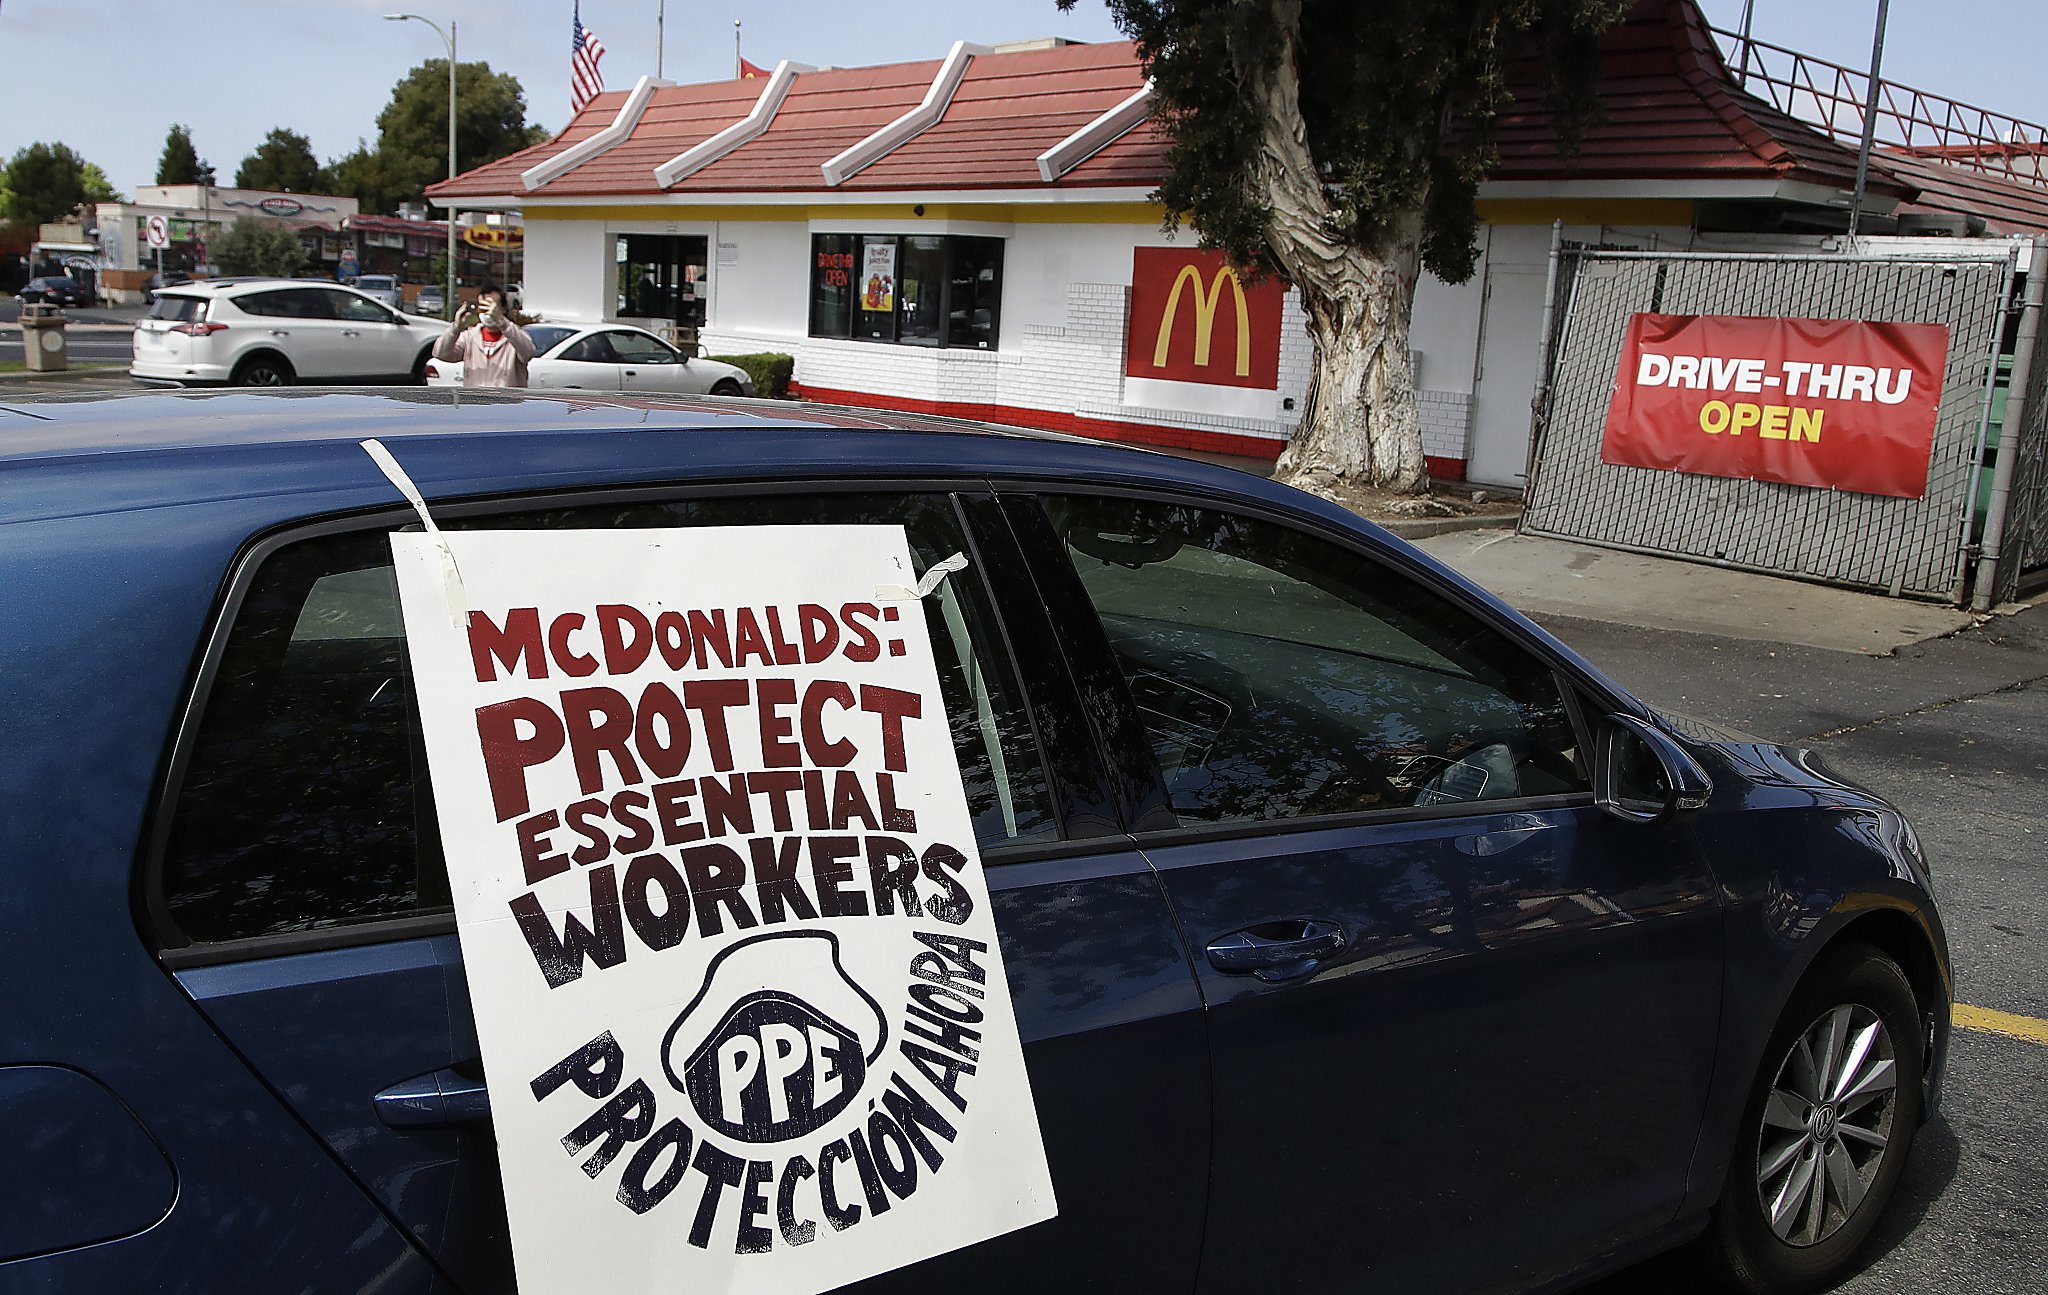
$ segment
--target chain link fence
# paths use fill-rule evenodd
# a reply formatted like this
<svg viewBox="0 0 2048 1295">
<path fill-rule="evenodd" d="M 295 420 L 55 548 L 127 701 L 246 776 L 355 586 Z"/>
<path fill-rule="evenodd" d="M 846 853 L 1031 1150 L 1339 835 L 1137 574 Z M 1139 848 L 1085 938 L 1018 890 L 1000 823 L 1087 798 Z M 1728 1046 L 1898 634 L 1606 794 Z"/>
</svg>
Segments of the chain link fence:
<svg viewBox="0 0 2048 1295">
<path fill-rule="evenodd" d="M 1990 251 L 1978 248 L 1945 258 L 1631 252 L 1592 249 L 1564 251 L 1557 282 L 1569 285 L 1541 398 L 1524 532 L 1889 592 L 1961 600 L 1994 369 L 2015 269 L 2014 250 Z M 1625 330 L 1636 312 L 1946 323 L 1950 340 L 1925 495 L 1912 499 L 1608 464 L 1601 461 L 1601 443 Z M 2048 514 L 2022 542 L 2048 545 Z M 2048 513 L 2041 489 L 2026 498 Z"/>
<path fill-rule="evenodd" d="M 2014 375 L 2013 397 L 2026 392 L 2022 426 L 2004 425 L 2002 435 L 2016 438 L 2012 488 L 2000 560 L 1994 583 L 1994 602 L 2012 601 L 2048 577 L 2048 348 L 2037 345 L 2031 375 Z M 2048 266 L 2038 265 L 2028 272 L 2048 273 Z"/>
</svg>

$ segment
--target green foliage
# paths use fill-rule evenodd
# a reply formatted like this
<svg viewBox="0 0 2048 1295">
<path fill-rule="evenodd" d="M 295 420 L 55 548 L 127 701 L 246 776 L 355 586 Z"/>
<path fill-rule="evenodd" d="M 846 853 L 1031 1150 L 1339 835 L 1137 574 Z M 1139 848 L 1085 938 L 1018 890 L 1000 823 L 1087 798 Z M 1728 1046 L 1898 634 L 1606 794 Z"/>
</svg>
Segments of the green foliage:
<svg viewBox="0 0 2048 1295">
<path fill-rule="evenodd" d="M 1167 178 L 1158 193 L 1171 225 L 1190 219 L 1206 245 L 1221 247 L 1243 265 L 1278 270 L 1268 242 L 1274 177 L 1263 173 L 1262 124 L 1297 83 L 1300 121 L 1328 215 L 1324 226 L 1347 245 L 1374 254 L 1419 213 L 1423 265 L 1452 283 L 1469 278 L 1476 259 L 1476 187 L 1494 164 L 1496 116 L 1511 103 L 1511 80 L 1526 57 L 1545 67 L 1567 152 L 1593 109 L 1599 35 L 1626 13 L 1627 0 L 1370 0 L 1105 0 L 1119 27 L 1136 41 L 1170 139 Z"/>
<path fill-rule="evenodd" d="M 306 256 L 297 233 L 290 228 L 248 216 L 237 217 L 228 230 L 215 238 L 208 249 L 221 274 L 232 276 L 247 275 L 291 276 L 305 266 Z"/>
<path fill-rule="evenodd" d="M 359 140 L 357 148 L 332 162 L 328 169 L 332 184 L 331 192 L 356 198 L 366 213 L 394 214 L 398 201 L 398 183 L 386 166 L 382 154 L 366 142 Z"/>
<path fill-rule="evenodd" d="M 446 59 L 433 59 L 413 69 L 394 86 L 390 102 L 378 116 L 379 136 L 377 150 L 388 184 L 389 210 L 401 202 L 422 200 L 427 185 L 447 178 L 448 66 Z M 486 62 L 464 62 L 457 65 L 456 153 L 459 170 L 470 170 L 536 143 L 534 131 L 527 126 L 523 89 L 511 74 L 494 73 Z"/>
<path fill-rule="evenodd" d="M 183 124 L 173 124 L 169 129 L 156 171 L 155 184 L 160 185 L 215 184 L 214 170 L 210 163 L 199 157 L 193 144 L 189 127 Z"/>
<path fill-rule="evenodd" d="M 36 142 L 14 153 L 4 169 L 4 185 L 0 185 L 0 220 L 27 227 L 64 220 L 82 205 L 120 199 L 102 171 L 64 144 Z"/>
<path fill-rule="evenodd" d="M 307 193 L 324 193 L 332 187 L 331 177 L 320 165 L 306 136 L 287 129 L 278 128 L 270 131 L 255 151 L 243 159 L 237 171 L 235 183 L 240 188 Z"/>
<path fill-rule="evenodd" d="M 757 396 L 776 399 L 787 399 L 795 361 L 791 355 L 778 353 L 758 353 L 753 354 L 706 357 L 745 370 L 751 379 Z"/>
</svg>

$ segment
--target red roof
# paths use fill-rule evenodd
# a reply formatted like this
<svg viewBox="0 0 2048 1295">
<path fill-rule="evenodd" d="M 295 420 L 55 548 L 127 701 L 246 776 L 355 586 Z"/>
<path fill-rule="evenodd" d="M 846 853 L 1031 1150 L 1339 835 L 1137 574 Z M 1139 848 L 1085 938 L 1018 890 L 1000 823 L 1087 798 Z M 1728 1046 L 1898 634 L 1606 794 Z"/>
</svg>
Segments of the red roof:
<svg viewBox="0 0 2048 1295">
<path fill-rule="evenodd" d="M 1541 65 L 1532 57 L 1516 78 L 1515 103 L 1500 120 L 1498 181 L 1681 180 L 1796 182 L 1833 192 L 1854 187 L 1855 150 L 1739 88 L 1694 0 L 1637 0 L 1630 15 L 1603 39 L 1601 115 L 1574 156 L 1563 153 L 1544 93 Z M 973 58 L 940 120 L 835 187 L 840 191 L 1151 188 L 1164 177 L 1167 145 L 1163 130 L 1149 119 L 1107 144 L 1048 186 L 1038 172 L 1035 158 L 1130 96 L 1144 81 L 1131 42 L 984 53 Z M 919 104 L 942 65 L 933 60 L 799 74 L 765 133 L 679 181 L 668 193 L 814 193 L 828 190 L 820 166 Z M 542 187 L 537 196 L 607 198 L 662 194 L 654 169 L 748 115 L 765 82 L 734 81 L 657 88 L 630 138 Z M 2000 230 L 2048 230 L 2048 189 L 1886 150 L 1871 167 L 1870 191 L 1923 208 L 1980 214 Z M 554 139 L 429 188 L 436 198 L 523 198 L 522 172 L 609 126 L 628 95 L 616 90 L 599 95 Z"/>
<path fill-rule="evenodd" d="M 974 57 L 941 121 L 836 187 L 843 191 L 1033 187 L 1042 184 L 1035 157 L 1138 90 L 1144 80 L 1130 42 L 1099 45 L 1070 45 Z M 765 133 L 674 185 L 670 192 L 812 192 L 825 189 L 821 164 L 903 115 L 922 100 L 942 64 L 937 59 L 917 62 L 799 74 Z M 653 169 L 749 114 L 765 82 L 737 81 L 659 88 L 629 139 L 543 187 L 546 197 L 660 194 Z M 519 174 L 609 125 L 626 95 L 609 91 L 591 102 L 557 138 L 431 187 L 430 195 L 468 197 L 524 194 Z M 1163 169 L 1163 142 L 1142 126 L 1088 161 L 1062 183 L 1095 186 L 1156 184 Z"/>
<path fill-rule="evenodd" d="M 1705 20 L 1692 0 L 1638 0 L 1629 16 L 1604 36 L 1600 96 L 1602 119 L 1588 129 L 1576 157 L 1561 153 L 1554 115 L 1545 105 L 1542 66 L 1530 59 L 1516 80 L 1515 105 L 1499 121 L 1500 164 L 1493 177 L 1504 180 L 1642 179 L 1793 180 L 1833 188 L 1853 188 L 1856 152 L 1741 89 L 1723 61 Z M 1901 197 L 1906 187 L 1879 173 L 1871 178 L 1873 191 Z"/>
<path fill-rule="evenodd" d="M 1899 211 L 1962 214 L 1983 217 L 1990 234 L 2048 234 L 2048 187 L 1889 148 L 1881 153 L 1884 168 L 1911 181 L 1916 191 L 1911 202 L 1901 206 Z"/>
</svg>

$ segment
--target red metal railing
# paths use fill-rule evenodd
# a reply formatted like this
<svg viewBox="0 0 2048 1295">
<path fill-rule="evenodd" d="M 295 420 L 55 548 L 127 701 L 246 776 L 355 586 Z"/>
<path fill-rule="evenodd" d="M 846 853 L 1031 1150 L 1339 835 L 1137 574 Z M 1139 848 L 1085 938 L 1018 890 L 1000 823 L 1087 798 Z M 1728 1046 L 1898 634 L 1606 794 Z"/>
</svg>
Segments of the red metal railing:
<svg viewBox="0 0 2048 1295">
<path fill-rule="evenodd" d="M 2005 114 L 1967 104 L 1880 78 L 1874 138 L 1880 149 L 1896 150 L 2042 187 L 2048 187 L 2048 127 Z M 1713 30 L 1730 70 L 1749 93 L 1855 147 L 1860 145 L 1869 85 L 1868 73 L 1718 28 Z"/>
</svg>

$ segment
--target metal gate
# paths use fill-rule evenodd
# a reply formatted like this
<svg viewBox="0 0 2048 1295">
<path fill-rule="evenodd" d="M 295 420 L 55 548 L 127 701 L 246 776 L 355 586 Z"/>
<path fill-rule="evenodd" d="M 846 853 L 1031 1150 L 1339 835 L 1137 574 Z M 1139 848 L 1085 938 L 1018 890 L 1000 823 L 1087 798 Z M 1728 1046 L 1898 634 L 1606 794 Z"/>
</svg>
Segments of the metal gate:
<svg viewBox="0 0 2048 1295">
<path fill-rule="evenodd" d="M 2016 265 L 2017 249 L 1940 258 L 1635 252 L 1590 250 L 1560 252 L 1559 281 L 1565 298 L 1545 388 L 1539 395 L 1529 495 L 1521 529 L 1531 533 L 1883 591 L 1961 600 L 1993 378 Z M 1637 312 L 1947 323 L 1950 341 L 1925 496 L 1912 499 L 1606 464 L 1601 461 L 1601 442 L 1625 329 Z M 2039 537 L 2048 544 L 2048 516 Z"/>
</svg>

